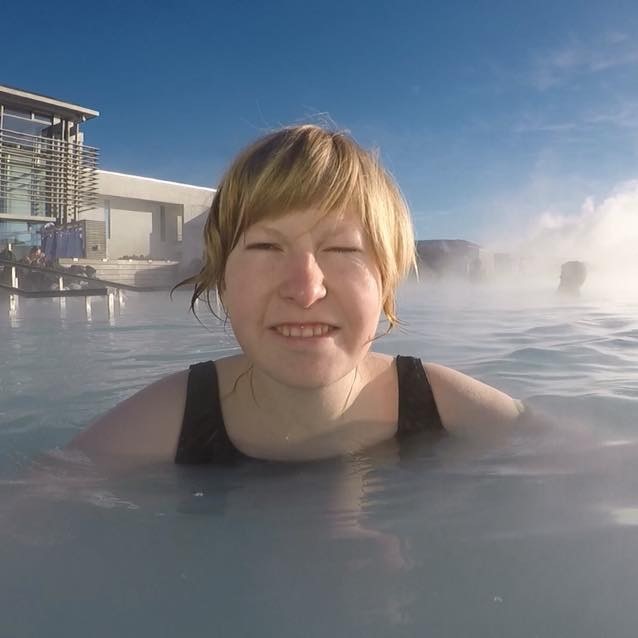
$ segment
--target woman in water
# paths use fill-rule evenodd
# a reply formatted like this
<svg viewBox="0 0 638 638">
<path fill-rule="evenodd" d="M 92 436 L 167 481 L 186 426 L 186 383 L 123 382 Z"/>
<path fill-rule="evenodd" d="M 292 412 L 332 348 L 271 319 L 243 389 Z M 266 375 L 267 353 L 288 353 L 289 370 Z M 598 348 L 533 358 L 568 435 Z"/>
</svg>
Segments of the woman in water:
<svg viewBox="0 0 638 638">
<path fill-rule="evenodd" d="M 411 357 L 394 357 L 370 351 L 375 339 L 384 334 L 378 326 L 383 313 L 391 330 L 396 325 L 395 296 L 399 283 L 415 265 L 415 244 L 408 210 L 397 186 L 373 153 L 364 150 L 348 135 L 311 125 L 288 127 L 263 137 L 239 155 L 224 176 L 213 199 L 204 232 L 205 254 L 203 268 L 187 282 L 195 285 L 192 303 L 214 291 L 241 347 L 242 354 L 196 365 L 157 381 L 112 409 L 74 439 L 71 445 L 93 456 L 125 456 L 148 460 L 174 460 L 178 463 L 224 463 L 244 456 L 267 460 L 288 461 L 311 460 L 349 454 L 391 439 L 404 440 L 417 431 L 464 433 L 498 431 L 514 423 L 522 413 L 521 403 L 495 389 L 452 369 Z"/>
</svg>

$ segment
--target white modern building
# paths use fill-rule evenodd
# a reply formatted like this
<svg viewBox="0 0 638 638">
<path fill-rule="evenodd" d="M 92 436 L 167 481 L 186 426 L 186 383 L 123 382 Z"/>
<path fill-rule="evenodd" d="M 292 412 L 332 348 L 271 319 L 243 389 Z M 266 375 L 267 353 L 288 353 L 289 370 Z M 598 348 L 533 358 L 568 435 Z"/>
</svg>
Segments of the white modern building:
<svg viewBox="0 0 638 638">
<path fill-rule="evenodd" d="M 184 252 L 185 227 L 188 245 L 190 221 L 207 213 L 214 193 L 213 189 L 109 171 L 98 170 L 96 203 L 94 207 L 79 214 L 78 219 L 92 220 L 104 223 L 105 257 L 113 260 L 130 258 L 136 256 L 146 259 L 178 261 L 189 260 L 196 256 L 191 249 Z M 201 252 L 201 241 L 196 250 Z M 200 231 L 203 224 L 198 224 Z"/>
<path fill-rule="evenodd" d="M 182 263 L 188 270 L 188 264 L 202 255 L 201 230 L 214 193 L 213 189 L 98 169 L 99 151 L 84 143 L 84 124 L 99 115 L 98 111 L 49 97 L 6 86 L 0 86 L 0 251 L 9 245 L 19 259 L 33 246 L 41 245 L 45 235 L 56 234 L 56 257 L 104 263 L 130 261 Z M 66 236 L 74 233 L 78 241 L 66 242 Z"/>
</svg>

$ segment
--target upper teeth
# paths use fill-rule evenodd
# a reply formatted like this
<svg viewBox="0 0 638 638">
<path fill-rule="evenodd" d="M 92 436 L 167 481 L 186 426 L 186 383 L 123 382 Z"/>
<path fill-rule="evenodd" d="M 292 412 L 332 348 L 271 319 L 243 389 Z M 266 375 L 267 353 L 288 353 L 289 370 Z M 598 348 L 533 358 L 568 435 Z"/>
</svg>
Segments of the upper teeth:
<svg viewBox="0 0 638 638">
<path fill-rule="evenodd" d="M 327 334 L 330 329 L 329 325 L 316 324 L 311 326 L 303 325 L 284 325 L 276 326 L 277 332 L 287 337 L 300 337 L 304 338 L 308 337 L 321 336 Z"/>
</svg>

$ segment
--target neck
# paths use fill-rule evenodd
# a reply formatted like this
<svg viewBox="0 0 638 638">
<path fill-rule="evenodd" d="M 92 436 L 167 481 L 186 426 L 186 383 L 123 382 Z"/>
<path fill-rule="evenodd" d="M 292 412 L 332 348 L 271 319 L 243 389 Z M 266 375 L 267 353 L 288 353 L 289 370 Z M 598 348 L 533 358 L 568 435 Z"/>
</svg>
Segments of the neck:
<svg viewBox="0 0 638 638">
<path fill-rule="evenodd" d="M 348 412 L 363 387 L 360 371 L 358 366 L 341 379 L 327 386 L 319 388 L 307 388 L 291 387 L 283 384 L 257 370 L 251 369 L 246 378 L 246 389 L 253 404 L 259 411 L 259 417 L 262 427 L 268 428 L 273 437 L 291 441 L 298 441 L 324 434 L 336 428 L 346 420 Z"/>
</svg>

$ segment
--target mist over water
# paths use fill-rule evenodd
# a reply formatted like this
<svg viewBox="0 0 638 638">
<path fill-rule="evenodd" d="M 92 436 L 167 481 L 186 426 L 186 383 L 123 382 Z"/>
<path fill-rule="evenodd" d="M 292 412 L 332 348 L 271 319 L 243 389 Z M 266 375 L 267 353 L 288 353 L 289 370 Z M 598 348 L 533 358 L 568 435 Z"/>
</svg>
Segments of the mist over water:
<svg viewBox="0 0 638 638">
<path fill-rule="evenodd" d="M 521 260 L 520 272 L 525 276 L 517 281 L 522 285 L 539 287 L 544 282 L 557 283 L 561 264 L 567 261 L 576 260 L 585 262 L 587 269 L 587 280 L 583 287 L 583 294 L 609 295 L 638 292 L 638 179 L 620 183 L 603 201 L 596 202 L 591 196 L 585 199 L 579 211 L 569 214 L 549 210 L 539 214 L 528 228 L 526 237 L 515 236 L 490 248 L 510 252 Z"/>
</svg>

